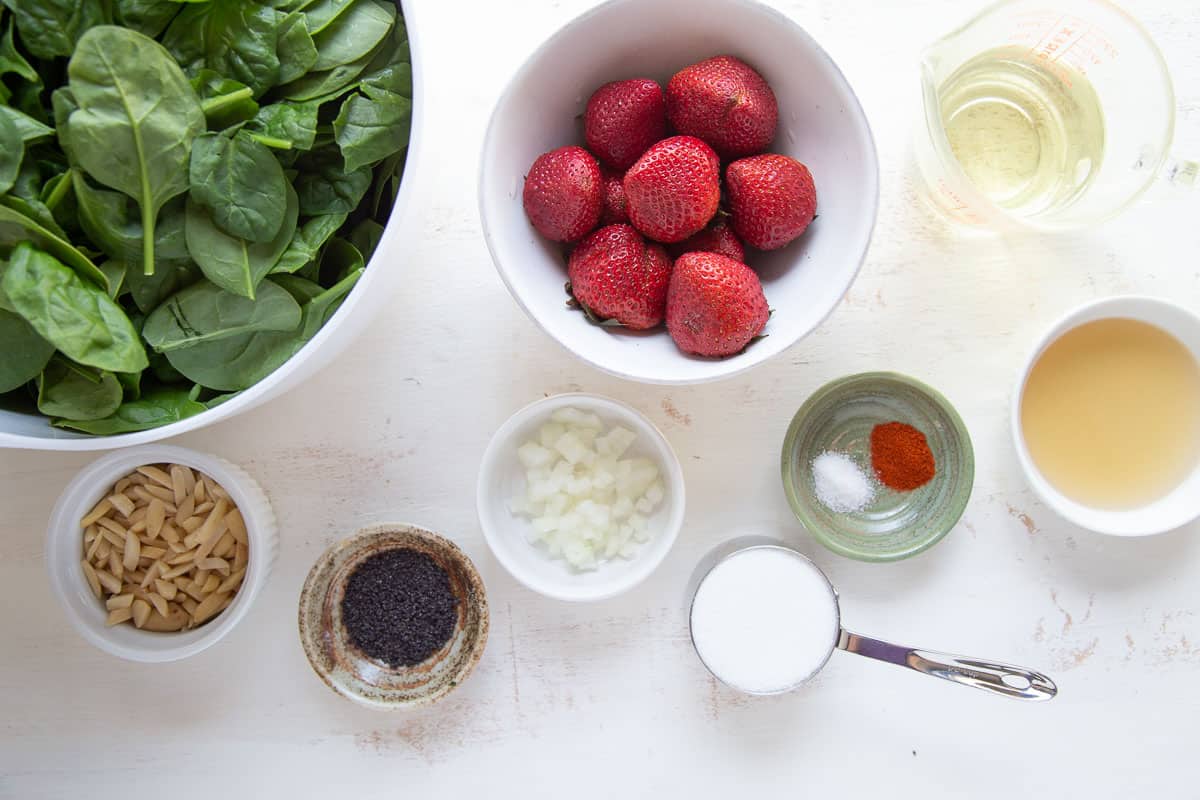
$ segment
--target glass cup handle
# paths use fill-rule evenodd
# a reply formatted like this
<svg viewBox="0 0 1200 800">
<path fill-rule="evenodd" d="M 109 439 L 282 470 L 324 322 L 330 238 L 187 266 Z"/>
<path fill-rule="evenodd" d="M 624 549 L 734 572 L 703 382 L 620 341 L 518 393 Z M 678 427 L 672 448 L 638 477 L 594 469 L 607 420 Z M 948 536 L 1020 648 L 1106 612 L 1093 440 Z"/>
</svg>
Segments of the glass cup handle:
<svg viewBox="0 0 1200 800">
<path fill-rule="evenodd" d="M 1057 694 L 1057 687 L 1051 679 L 1043 674 L 1017 666 L 901 646 L 842 630 L 837 646 L 842 650 L 911 669 L 921 673 L 1008 697 L 1038 701 L 1049 700 Z"/>
</svg>

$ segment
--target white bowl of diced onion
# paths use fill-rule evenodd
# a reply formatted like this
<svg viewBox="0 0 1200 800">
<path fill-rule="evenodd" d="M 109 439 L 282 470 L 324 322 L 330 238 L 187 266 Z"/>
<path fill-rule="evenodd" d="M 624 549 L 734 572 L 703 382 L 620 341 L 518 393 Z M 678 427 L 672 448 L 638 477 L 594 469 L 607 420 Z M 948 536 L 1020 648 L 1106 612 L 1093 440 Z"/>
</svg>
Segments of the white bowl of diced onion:
<svg viewBox="0 0 1200 800">
<path fill-rule="evenodd" d="M 685 505 L 684 482 L 679 462 L 666 438 L 645 416 L 621 402 L 595 395 L 571 392 L 542 399 L 518 411 L 497 430 L 483 456 L 477 490 L 477 507 L 483 533 L 496 559 L 523 585 L 546 596 L 567 601 L 595 601 L 619 595 L 647 578 L 666 556 L 682 527 Z"/>
</svg>

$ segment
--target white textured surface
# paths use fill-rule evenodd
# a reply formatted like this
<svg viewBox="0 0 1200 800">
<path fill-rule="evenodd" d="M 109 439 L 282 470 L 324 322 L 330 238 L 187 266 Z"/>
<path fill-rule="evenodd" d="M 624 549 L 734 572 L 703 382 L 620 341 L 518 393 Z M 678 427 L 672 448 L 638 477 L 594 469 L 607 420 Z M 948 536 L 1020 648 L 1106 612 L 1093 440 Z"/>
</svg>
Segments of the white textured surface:
<svg viewBox="0 0 1200 800">
<path fill-rule="evenodd" d="M 477 227 L 474 164 L 486 116 L 506 76 L 547 33 L 589 5 L 589 0 L 457 4 L 428 1 L 426 51 L 437 98 L 428 106 L 436 138 L 418 201 L 409 287 L 341 359 L 303 387 L 261 409 L 178 440 L 241 464 L 262 483 L 279 515 L 281 550 L 276 570 L 246 620 L 218 645 L 182 663 L 128 665 L 91 648 L 73 632 L 51 595 L 41 558 L 43 526 L 56 495 L 90 455 L 0 452 L 0 797 L 127 797 L 167 786 L 171 797 L 311 797 L 324 786 L 344 797 L 583 796 L 725 796 L 1186 797 L 1196 794 L 1200 651 L 1200 527 L 1143 540 L 1107 539 L 1072 528 L 1035 501 L 1017 470 L 1005 414 L 1015 373 L 1040 330 L 1075 303 L 1118 292 L 1141 291 L 1200 305 L 1198 197 L 1160 186 L 1127 216 L 1081 235 L 995 239 L 955 237 L 917 207 L 904 171 L 908 120 L 917 100 L 915 55 L 920 45 L 958 22 L 966 10 L 952 0 L 808 0 L 779 4 L 817 37 L 846 71 L 874 125 L 883 167 L 880 221 L 865 269 L 844 303 L 815 335 L 748 375 L 709 386 L 664 389 L 621 383 L 575 361 L 531 324 L 508 297 L 493 269 Z M 545 600 L 515 584 L 487 553 L 471 503 L 477 463 L 491 434 L 510 413 L 541 394 L 577 388 L 608 394 L 639 407 L 664 428 L 683 462 L 690 503 L 681 538 L 656 575 L 626 596 L 593 606 Z M 825 553 L 795 525 L 779 485 L 778 450 L 790 416 L 809 393 L 833 376 L 875 368 L 897 369 L 930 381 L 956 403 L 974 438 L 978 484 L 962 525 L 930 552 L 899 564 L 865 565 Z M 412 714 L 384 715 L 347 704 L 311 674 L 297 640 L 295 605 L 306 570 L 329 543 L 378 518 L 410 520 L 450 535 L 476 560 L 490 591 L 493 625 L 488 650 L 474 676 L 444 703 Z M 748 701 L 716 686 L 696 660 L 687 637 L 684 588 L 702 552 L 736 533 L 774 530 L 816 559 L 840 590 L 843 620 L 853 629 L 926 647 L 999 658 L 1047 671 L 1060 683 L 1060 698 L 1040 706 L 999 699 L 839 652 L 806 690 Z M 1200 7 L 1188 0 L 1125 3 L 1155 34 L 1177 79 L 1181 150 L 1200 154 Z"/>
</svg>

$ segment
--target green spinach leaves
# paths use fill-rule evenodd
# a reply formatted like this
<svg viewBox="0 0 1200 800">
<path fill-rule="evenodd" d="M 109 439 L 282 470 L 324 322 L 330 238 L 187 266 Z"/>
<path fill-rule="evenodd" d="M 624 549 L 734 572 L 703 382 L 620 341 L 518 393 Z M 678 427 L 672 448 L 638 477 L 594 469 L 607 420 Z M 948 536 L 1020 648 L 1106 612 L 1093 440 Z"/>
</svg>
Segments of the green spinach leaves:
<svg viewBox="0 0 1200 800">
<path fill-rule="evenodd" d="M 27 407 L 31 398 L 53 425 L 101 436 L 166 425 L 216 406 L 270 374 L 316 336 L 356 284 L 379 241 L 402 174 L 412 115 L 412 84 L 407 31 L 394 3 L 374 0 L 0 0 L 0 395 L 16 392 Z"/>
</svg>

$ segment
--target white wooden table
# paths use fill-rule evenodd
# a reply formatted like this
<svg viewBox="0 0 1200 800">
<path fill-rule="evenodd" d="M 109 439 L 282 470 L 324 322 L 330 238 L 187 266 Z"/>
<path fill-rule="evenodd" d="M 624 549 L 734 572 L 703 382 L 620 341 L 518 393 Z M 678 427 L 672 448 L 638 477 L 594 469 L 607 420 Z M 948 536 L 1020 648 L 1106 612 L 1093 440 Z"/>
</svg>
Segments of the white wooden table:
<svg viewBox="0 0 1200 800">
<path fill-rule="evenodd" d="M 0 797 L 79 797 L 313 797 L 326 786 L 341 797 L 584 796 L 816 796 L 822 790 L 847 796 L 1196 797 L 1200 735 L 1200 527 L 1130 542 L 1073 529 L 1036 501 L 1018 474 L 1006 419 L 1014 374 L 1037 332 L 1079 302 L 1115 293 L 1146 292 L 1200 305 L 1200 209 L 1194 196 L 1163 185 L 1118 221 L 1076 236 L 963 239 L 918 208 L 906 170 L 907 121 L 916 100 L 915 53 L 974 7 L 947 0 L 797 0 L 779 4 L 822 42 L 847 72 L 873 123 L 883 165 L 881 214 L 865 269 L 840 308 L 819 331 L 765 367 L 718 385 L 664 389 L 629 384 L 594 372 L 542 335 L 506 295 L 481 239 L 475 203 L 476 159 L 487 115 L 507 76 L 537 43 L 593 0 L 455 4 L 425 0 L 432 142 L 404 264 L 410 284 L 342 360 L 282 400 L 179 441 L 245 465 L 267 488 L 281 521 L 282 552 L 274 575 L 251 613 L 226 640 L 195 658 L 169 665 L 126 664 L 91 648 L 72 631 L 51 594 L 42 563 L 43 526 L 56 494 L 91 455 L 0 452 Z M 493 430 L 517 407 L 542 394 L 574 389 L 605 393 L 632 403 L 661 425 L 683 461 L 691 502 L 681 540 L 651 581 L 616 601 L 580 606 L 547 601 L 517 585 L 492 558 L 477 526 L 473 497 L 477 462 Z M 860 564 L 827 553 L 794 522 L 780 487 L 777 452 L 790 416 L 811 391 L 835 376 L 878 367 L 904 371 L 936 384 L 957 404 L 974 438 L 978 481 L 964 520 L 945 541 L 924 555 L 893 565 Z M 325 547 L 371 520 L 409 520 L 440 530 L 462 544 L 485 576 L 492 608 L 491 640 L 477 672 L 456 694 L 426 711 L 389 715 L 363 710 L 335 696 L 311 673 L 296 637 L 296 602 L 304 575 Z M 853 628 L 925 647 L 999 658 L 1043 669 L 1059 681 L 1060 697 L 1047 705 L 1011 702 L 840 653 L 810 687 L 783 697 L 749 700 L 716 686 L 692 654 L 683 613 L 685 583 L 703 552 L 744 531 L 776 533 L 814 557 L 841 589 L 844 621 Z M 1126 0 L 1161 45 L 1177 80 L 1180 151 L 1200 154 L 1200 6 L 1190 0 Z"/>
</svg>

